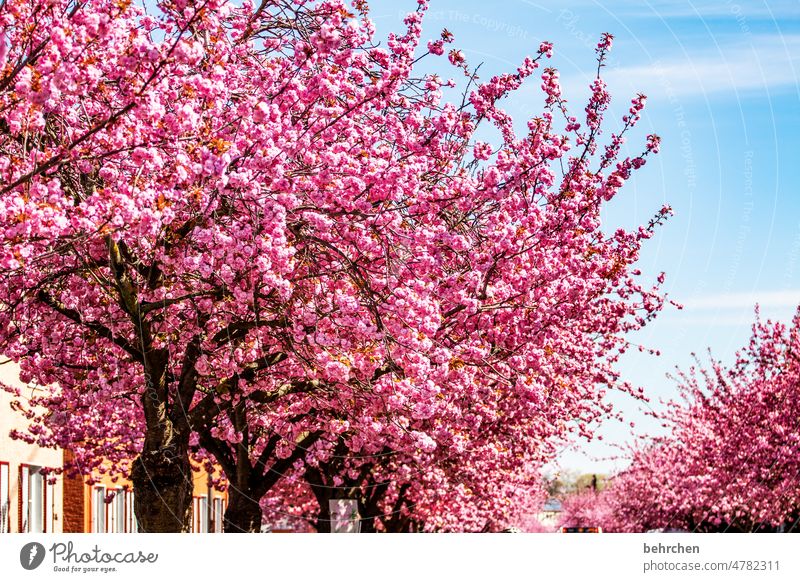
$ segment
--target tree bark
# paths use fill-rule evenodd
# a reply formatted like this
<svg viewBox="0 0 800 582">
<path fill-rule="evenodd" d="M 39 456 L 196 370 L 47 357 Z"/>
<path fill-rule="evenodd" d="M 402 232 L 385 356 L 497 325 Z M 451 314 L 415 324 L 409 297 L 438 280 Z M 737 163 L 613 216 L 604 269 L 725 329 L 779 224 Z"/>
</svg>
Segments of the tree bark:
<svg viewBox="0 0 800 582">
<path fill-rule="evenodd" d="M 381 517 L 381 521 L 387 533 L 401 533 L 408 532 L 412 526 L 411 521 L 408 516 L 404 514 L 404 506 L 407 506 L 406 494 L 411 485 L 406 483 L 401 486 L 397 497 L 390 513 Z"/>
<path fill-rule="evenodd" d="M 151 349 L 149 342 L 144 342 L 144 368 L 147 385 L 142 397 L 142 403 L 146 424 L 145 437 L 142 452 L 133 464 L 131 478 L 134 488 L 134 509 L 139 525 L 139 531 L 147 533 L 172 533 L 189 531 L 191 523 L 193 480 L 188 452 L 190 432 L 185 419 L 179 418 L 176 423 L 169 411 L 169 400 L 167 374 L 168 353 L 162 349 Z M 149 339 L 149 329 L 147 333 L 145 337 Z"/>
<path fill-rule="evenodd" d="M 247 492 L 241 492 L 231 488 L 229 491 L 229 503 L 224 515 L 224 533 L 257 533 L 261 531 L 262 519 L 262 511 L 259 503 L 259 499 L 247 494 Z"/>
<path fill-rule="evenodd" d="M 358 500 L 358 506 L 360 517 L 360 533 L 375 533 L 376 531 L 375 524 L 376 512 L 367 507 L 367 506 L 360 497 Z"/>
<path fill-rule="evenodd" d="M 139 533 L 176 533 L 188 531 L 191 518 L 193 484 L 187 450 L 177 446 L 177 450 L 164 448 L 152 451 L 143 451 L 133 463 L 131 475 L 135 493 L 134 502 L 134 511 L 137 519 Z"/>
<path fill-rule="evenodd" d="M 132 354 L 142 364 L 146 386 L 140 400 L 145 421 L 144 445 L 139 457 L 134 461 L 131 474 L 134 490 L 134 508 L 140 531 L 148 533 L 164 532 L 169 533 L 188 531 L 191 523 L 193 481 L 188 452 L 190 429 L 183 406 L 178 408 L 178 417 L 172 414 L 170 386 L 176 379 L 169 372 L 169 349 L 156 346 L 150 323 L 141 301 L 131 254 L 124 240 L 116 241 L 110 235 L 107 239 L 109 266 L 114 279 L 119 307 L 128 315 L 137 339 L 137 349 Z M 187 348 L 177 394 L 180 404 L 191 402 L 196 386 L 193 370 L 198 352 L 199 338 L 194 338 Z"/>
<path fill-rule="evenodd" d="M 320 504 L 316 520 L 315 528 L 318 533 L 331 533 L 332 521 L 328 501 L 330 500 L 325 500 L 324 504 Z"/>
<path fill-rule="evenodd" d="M 329 502 L 331 498 L 331 489 L 326 486 L 322 472 L 317 468 L 307 466 L 304 474 L 304 478 L 309 485 L 318 503 L 318 511 L 314 527 L 318 533 L 331 533 L 331 516 L 329 506 Z"/>
</svg>

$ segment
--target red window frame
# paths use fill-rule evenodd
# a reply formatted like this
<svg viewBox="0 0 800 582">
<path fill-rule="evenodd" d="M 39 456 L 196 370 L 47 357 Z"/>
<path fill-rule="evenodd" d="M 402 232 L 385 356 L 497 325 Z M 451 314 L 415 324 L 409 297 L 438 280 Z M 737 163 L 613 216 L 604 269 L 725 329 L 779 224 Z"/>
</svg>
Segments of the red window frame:
<svg viewBox="0 0 800 582">
<path fill-rule="evenodd" d="M 27 479 L 23 482 L 24 469 L 29 469 L 30 465 L 21 463 L 18 469 L 18 533 L 29 533 L 28 530 L 30 526 L 30 515 L 27 515 L 27 521 L 23 517 L 28 510 L 29 502 L 29 485 L 30 473 L 28 470 Z M 23 495 L 23 490 L 25 491 L 24 496 Z"/>
<path fill-rule="evenodd" d="M 199 498 L 193 495 L 192 500 L 192 533 L 198 533 L 199 506 Z"/>
<path fill-rule="evenodd" d="M 6 533 L 11 533 L 11 511 L 10 502 L 11 482 L 10 484 L 11 477 L 10 466 L 8 462 L 0 461 L 0 491 L 2 491 L 2 467 L 6 467 L 6 497 L 4 500 L 0 497 L 0 507 L 1 509 L 4 501 L 7 509 L 6 521 L 7 519 L 6 529 Z"/>
</svg>

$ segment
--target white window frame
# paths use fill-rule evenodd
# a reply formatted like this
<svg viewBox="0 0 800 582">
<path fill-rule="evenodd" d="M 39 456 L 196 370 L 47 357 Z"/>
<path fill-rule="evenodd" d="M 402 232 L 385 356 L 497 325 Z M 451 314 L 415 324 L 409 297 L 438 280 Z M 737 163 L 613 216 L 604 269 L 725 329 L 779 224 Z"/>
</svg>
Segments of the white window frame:
<svg viewBox="0 0 800 582">
<path fill-rule="evenodd" d="M 203 495 L 199 496 L 193 496 L 192 517 L 192 533 L 208 533 L 209 529 L 209 511 L 210 509 L 207 495 Z"/>
<path fill-rule="evenodd" d="M 55 488 L 53 484 L 48 483 L 48 476 L 42 472 L 43 466 L 24 464 L 19 464 L 19 531 L 23 533 L 48 533 L 53 531 L 53 525 L 54 517 L 53 504 L 55 500 Z M 38 511 L 38 515 L 33 513 Z"/>
<path fill-rule="evenodd" d="M 200 496 L 199 506 L 200 504 L 200 533 L 209 533 L 209 516 L 210 510 L 209 499 L 207 495 Z"/>
<path fill-rule="evenodd" d="M 27 497 L 28 515 L 28 532 L 33 533 L 43 533 L 46 529 L 45 509 L 47 504 L 46 499 L 46 495 L 45 480 L 38 467 L 28 466 L 28 493 Z"/>
<path fill-rule="evenodd" d="M 215 496 L 213 500 L 213 515 L 212 528 L 214 533 L 223 533 L 224 515 L 226 503 L 224 497 L 220 496 Z"/>
<path fill-rule="evenodd" d="M 123 493 L 124 498 L 125 516 L 125 533 L 135 533 L 138 531 L 138 527 L 134 510 L 134 494 L 132 490 L 125 489 Z"/>
<path fill-rule="evenodd" d="M 108 519 L 105 500 L 106 492 L 106 487 L 102 485 L 94 485 L 91 490 L 91 533 L 106 533 L 108 529 Z"/>
<path fill-rule="evenodd" d="M 121 488 L 109 489 L 106 493 L 114 492 L 114 498 L 108 503 L 106 503 L 106 521 L 108 533 L 125 533 L 126 529 L 125 510 L 125 499 L 122 487 Z"/>
</svg>

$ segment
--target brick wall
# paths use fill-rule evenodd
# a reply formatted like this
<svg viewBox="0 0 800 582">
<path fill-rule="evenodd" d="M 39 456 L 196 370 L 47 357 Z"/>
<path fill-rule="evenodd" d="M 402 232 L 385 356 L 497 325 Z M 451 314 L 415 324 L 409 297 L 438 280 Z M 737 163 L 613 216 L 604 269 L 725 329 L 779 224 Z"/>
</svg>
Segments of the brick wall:
<svg viewBox="0 0 800 582">
<path fill-rule="evenodd" d="M 85 525 L 85 515 L 84 484 L 82 478 L 70 478 L 64 474 L 63 487 L 63 533 L 84 533 Z M 70 451 L 64 450 L 64 462 L 65 464 L 72 459 L 72 455 Z"/>
</svg>

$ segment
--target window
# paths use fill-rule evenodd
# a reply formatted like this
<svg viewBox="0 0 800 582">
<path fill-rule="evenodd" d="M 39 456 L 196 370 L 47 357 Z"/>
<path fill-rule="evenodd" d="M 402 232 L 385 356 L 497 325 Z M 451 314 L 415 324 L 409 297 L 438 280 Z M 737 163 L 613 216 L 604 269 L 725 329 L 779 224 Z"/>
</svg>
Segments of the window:
<svg viewBox="0 0 800 582">
<path fill-rule="evenodd" d="M 200 517 L 201 515 L 200 533 L 208 533 L 209 519 L 209 509 L 208 496 L 202 496 L 200 499 Z"/>
<path fill-rule="evenodd" d="M 125 530 L 126 533 L 136 533 L 138 530 L 138 525 L 135 517 L 134 508 L 134 492 L 125 489 L 124 494 Z"/>
<path fill-rule="evenodd" d="M 44 533 L 53 531 L 53 505 L 55 501 L 54 485 L 49 483 L 42 467 L 22 464 L 20 468 L 20 500 L 19 531 L 25 533 Z"/>
<path fill-rule="evenodd" d="M 106 521 L 109 533 L 125 533 L 125 498 L 123 489 L 110 490 L 114 493 L 113 499 L 106 505 Z"/>
<path fill-rule="evenodd" d="M 225 504 L 225 500 L 221 497 L 218 496 L 213 499 L 212 531 L 215 533 L 222 533 L 223 531 Z"/>
<path fill-rule="evenodd" d="M 28 473 L 28 507 L 29 527 L 28 531 L 32 533 L 40 533 L 44 531 L 44 513 L 45 505 L 44 480 L 42 475 L 37 468 L 31 467 Z"/>
<path fill-rule="evenodd" d="M 91 491 L 91 532 L 96 533 L 137 533 L 138 527 L 134 512 L 134 492 L 120 488 L 108 488 L 98 484 Z M 106 502 L 106 498 L 113 495 L 110 501 Z"/>
<path fill-rule="evenodd" d="M 192 533 L 208 533 L 209 515 L 209 511 L 208 496 L 193 496 L 192 529 Z"/>
<path fill-rule="evenodd" d="M 92 533 L 105 533 L 107 529 L 105 500 L 106 494 L 105 487 L 101 486 L 96 486 L 92 489 L 91 500 L 91 511 Z"/>
<path fill-rule="evenodd" d="M 0 533 L 6 533 L 10 532 L 10 505 L 9 466 L 7 462 L 0 462 Z"/>
</svg>

